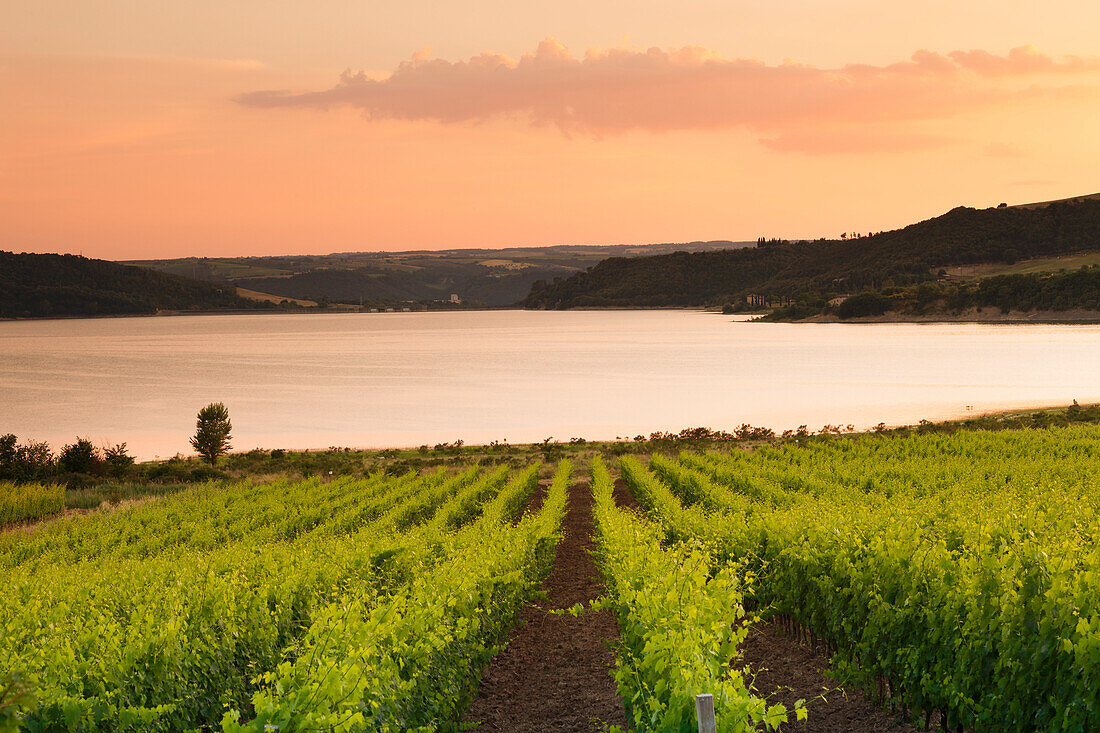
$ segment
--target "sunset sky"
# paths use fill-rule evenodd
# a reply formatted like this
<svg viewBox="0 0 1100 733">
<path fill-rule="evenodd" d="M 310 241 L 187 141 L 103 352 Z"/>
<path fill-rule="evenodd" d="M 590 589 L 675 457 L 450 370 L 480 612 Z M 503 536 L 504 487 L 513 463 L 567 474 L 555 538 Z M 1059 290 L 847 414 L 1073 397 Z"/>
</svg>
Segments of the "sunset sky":
<svg viewBox="0 0 1100 733">
<path fill-rule="evenodd" d="M 0 250 L 77 253 L 111 259 L 413 249 L 832 236 L 901 226 L 955 207 L 1042 200 L 1100 191 L 1100 4 L 1093 0 L 681 0 L 677 2 L 364 0 L 188 0 L 0 0 Z"/>
</svg>

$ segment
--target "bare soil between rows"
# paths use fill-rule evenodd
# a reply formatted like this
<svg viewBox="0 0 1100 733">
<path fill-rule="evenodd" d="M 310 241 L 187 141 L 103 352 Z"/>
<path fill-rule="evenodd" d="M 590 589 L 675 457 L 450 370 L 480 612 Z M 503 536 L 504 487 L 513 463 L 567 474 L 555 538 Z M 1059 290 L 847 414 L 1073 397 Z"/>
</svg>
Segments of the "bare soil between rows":
<svg viewBox="0 0 1100 733">
<path fill-rule="evenodd" d="M 791 721 L 781 729 L 799 733 L 909 733 L 918 730 L 904 721 L 902 717 L 877 704 L 861 689 L 853 688 L 838 689 L 839 681 L 824 675 L 830 666 L 829 661 L 816 651 L 781 633 L 777 625 L 763 621 L 754 625 L 739 648 L 741 659 L 755 675 L 756 694 L 767 697 L 769 704 L 783 703 L 790 712 Z M 805 699 L 809 715 L 807 721 L 795 722 L 793 713 L 795 701 Z"/>
<path fill-rule="evenodd" d="M 463 722 L 477 725 L 476 731 L 566 731 L 574 733 L 594 733 L 614 724 L 627 729 L 626 713 L 610 673 L 614 666 L 613 648 L 620 635 L 616 620 L 609 611 L 587 612 L 578 617 L 552 615 L 549 610 L 569 607 L 595 599 L 605 590 L 592 555 L 594 545 L 591 490 L 586 482 L 571 486 L 567 513 L 553 568 L 543 586 L 546 597 L 528 606 L 509 635 L 506 648 L 485 669 L 478 692 Z M 837 680 L 823 674 L 831 665 L 821 654 L 782 633 L 777 626 L 769 622 L 757 623 L 741 646 L 737 666 L 750 668 L 757 695 L 767 697 L 769 704 L 782 703 L 791 711 L 791 721 L 780 728 L 793 733 L 915 733 L 917 729 L 874 701 L 859 688 L 839 689 Z M 640 512 L 640 507 L 625 481 L 615 480 L 614 497 L 618 507 Z M 802 722 L 794 721 L 795 700 L 805 699 L 810 718 Z M 541 505 L 546 487 L 541 486 L 531 499 L 531 511 Z"/>
<path fill-rule="evenodd" d="M 557 731 L 592 733 L 613 724 L 626 728 L 625 710 L 610 673 L 614 664 L 613 646 L 620 636 L 616 621 L 611 611 L 587 612 L 578 617 L 551 614 L 548 610 L 564 608 L 596 599 L 604 590 L 592 553 L 594 549 L 592 506 L 593 500 L 588 483 L 577 483 L 570 488 L 568 506 L 562 527 L 564 535 L 558 547 L 552 570 L 543 586 L 546 596 L 523 610 L 519 624 L 510 632 L 506 647 L 493 659 L 482 676 L 478 694 L 463 721 L 478 724 L 477 731 Z M 532 503 L 541 503 L 539 494 Z"/>
</svg>

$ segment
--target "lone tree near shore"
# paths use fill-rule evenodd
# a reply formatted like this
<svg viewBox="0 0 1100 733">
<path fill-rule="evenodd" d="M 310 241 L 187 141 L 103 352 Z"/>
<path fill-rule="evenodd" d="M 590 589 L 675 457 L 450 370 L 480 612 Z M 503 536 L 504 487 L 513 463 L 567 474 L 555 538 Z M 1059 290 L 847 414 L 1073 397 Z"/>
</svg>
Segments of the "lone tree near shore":
<svg viewBox="0 0 1100 733">
<path fill-rule="evenodd" d="M 198 411 L 195 436 L 191 438 L 191 445 L 211 466 L 215 465 L 219 456 L 226 454 L 231 447 L 229 440 L 232 427 L 227 409 L 224 404 L 219 402 L 210 404 Z"/>
</svg>

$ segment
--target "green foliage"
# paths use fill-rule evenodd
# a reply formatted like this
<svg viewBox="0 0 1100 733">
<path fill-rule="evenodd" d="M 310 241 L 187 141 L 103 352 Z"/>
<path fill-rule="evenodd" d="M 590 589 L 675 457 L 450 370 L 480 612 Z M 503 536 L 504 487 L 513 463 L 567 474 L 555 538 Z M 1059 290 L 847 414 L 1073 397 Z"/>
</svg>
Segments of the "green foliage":
<svg viewBox="0 0 1100 733">
<path fill-rule="evenodd" d="M 894 310 L 904 314 L 956 313 L 972 308 L 996 308 L 1003 313 L 1011 312 L 1085 310 L 1100 311 L 1100 268 L 1093 266 L 1067 273 L 998 275 L 971 282 L 923 283 L 915 287 L 895 288 L 886 293 L 868 291 L 844 300 L 835 311 L 840 318 L 880 315 L 887 310 Z M 796 319 L 799 315 L 776 312 L 771 320 Z"/>
<path fill-rule="evenodd" d="M 840 667 L 870 683 L 885 678 L 901 704 L 914 711 L 944 711 L 951 725 L 973 730 L 1083 731 L 1099 729 L 1100 650 L 1100 484 L 1100 427 L 1077 427 L 865 437 L 719 454 L 683 454 L 678 462 L 654 458 L 652 473 L 624 462 L 624 476 L 669 543 L 691 538 L 712 549 L 718 562 L 736 558 L 755 578 L 751 593 L 758 607 L 808 629 L 837 648 Z"/>
<path fill-rule="evenodd" d="M 104 460 L 107 465 L 109 473 L 115 478 L 119 478 L 128 474 L 135 461 L 134 457 L 128 454 L 127 449 L 127 444 L 125 442 L 112 446 L 108 446 L 104 448 Z"/>
<path fill-rule="evenodd" d="M 540 513 L 524 517 L 516 526 L 498 521 L 498 509 L 487 507 L 481 521 L 443 539 L 449 559 L 433 571 L 417 575 L 405 591 L 381 605 L 369 606 L 353 588 L 339 602 L 317 614 L 293 660 L 285 662 L 262 677 L 263 686 L 250 701 L 256 717 L 244 724 L 240 710 L 230 710 L 221 721 L 224 732 L 259 731 L 276 724 L 280 731 L 333 730 L 435 730 L 454 720 L 467 701 L 481 667 L 494 652 L 495 641 L 513 619 L 549 567 L 565 505 L 572 465 L 566 460 L 558 468 Z"/>
<path fill-rule="evenodd" d="M 28 682 L 19 672 L 9 672 L 0 675 L 0 733 L 16 733 L 20 730 L 23 711 L 34 703 L 33 695 L 30 691 Z"/>
<path fill-rule="evenodd" d="M 878 292 L 872 291 L 865 291 L 844 300 L 837 309 L 837 315 L 843 319 L 866 316 L 875 316 L 884 314 L 891 306 L 890 300 Z"/>
<path fill-rule="evenodd" d="M 201 409 L 198 414 L 196 424 L 196 434 L 191 439 L 191 445 L 211 466 L 215 465 L 219 457 L 227 453 L 231 446 L 230 441 L 232 427 L 227 407 L 221 402 L 210 404 Z"/>
<path fill-rule="evenodd" d="M 0 722 L 13 730 L 209 730 L 222 723 L 263 714 L 262 701 L 297 694 L 282 684 L 284 665 L 328 688 L 353 682 L 325 677 L 321 663 L 348 670 L 362 649 L 335 646 L 353 608 L 362 623 L 377 623 L 379 664 L 396 676 L 373 685 L 354 705 L 401 711 L 402 720 L 434 720 L 461 707 L 503 628 L 510 623 L 549 564 L 564 505 L 569 466 L 562 466 L 542 512 L 511 524 L 537 479 L 537 467 L 520 471 L 510 481 L 504 471 L 416 474 L 292 482 L 198 486 L 164 499 L 48 523 L 32 533 L 0 533 L 0 659 L 26 683 L 17 712 Z M 319 719 L 302 706 L 309 694 L 283 710 L 291 727 Z M 316 708 L 336 704 L 344 721 L 353 703 L 318 699 Z M 269 688 L 267 674 L 281 681 Z"/>
<path fill-rule="evenodd" d="M 55 461 L 49 445 L 43 442 L 28 441 L 18 445 L 16 436 L 12 434 L 0 435 L 0 479 L 8 479 L 26 481 L 45 478 L 53 474 L 55 469 Z"/>
<path fill-rule="evenodd" d="M 65 507 L 65 487 L 55 484 L 17 484 L 0 481 L 0 527 L 11 523 L 38 519 L 63 511 Z"/>
<path fill-rule="evenodd" d="M 753 731 L 762 726 L 772 731 L 788 718 L 784 705 L 770 705 L 754 695 L 746 684 L 743 671 L 733 666 L 738 646 L 748 632 L 749 620 L 743 607 L 743 592 L 749 579 L 742 576 L 739 567 L 728 561 L 718 561 L 707 547 L 694 541 L 663 549 L 659 528 L 615 507 L 610 475 L 599 457 L 593 459 L 592 476 L 601 568 L 610 588 L 606 603 L 617 612 L 622 638 L 615 677 L 636 731 L 676 731 L 690 733 L 696 730 L 694 695 L 705 692 L 713 694 L 719 731 Z M 623 458 L 623 466 L 635 467 L 629 458 Z"/>
<path fill-rule="evenodd" d="M 100 473 L 104 466 L 104 460 L 99 450 L 87 438 L 78 438 L 75 443 L 64 445 L 57 459 L 58 468 L 62 471 L 72 473 L 96 474 Z"/>
</svg>

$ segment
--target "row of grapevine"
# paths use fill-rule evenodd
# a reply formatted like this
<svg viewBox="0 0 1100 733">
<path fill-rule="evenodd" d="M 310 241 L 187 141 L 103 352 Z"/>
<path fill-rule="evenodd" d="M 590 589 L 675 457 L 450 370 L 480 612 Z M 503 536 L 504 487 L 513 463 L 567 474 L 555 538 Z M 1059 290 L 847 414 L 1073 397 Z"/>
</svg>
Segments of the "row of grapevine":
<svg viewBox="0 0 1100 733">
<path fill-rule="evenodd" d="M 372 604 L 359 588 L 349 587 L 342 596 L 317 614 L 294 656 L 263 677 L 264 686 L 250 699 L 254 717 L 245 723 L 240 709 L 227 712 L 222 725 L 226 733 L 261 732 L 275 727 L 285 733 L 314 730 L 429 731 L 457 722 L 484 663 L 494 654 L 496 642 L 529 597 L 549 567 L 565 510 L 572 465 L 567 459 L 559 465 L 540 511 L 512 525 L 507 519 L 507 507 L 518 504 L 507 489 L 485 509 L 480 520 L 453 534 L 443 535 L 439 540 L 449 547 L 448 560 L 414 578 L 405 590 L 381 604 Z M 521 475 L 518 486 L 530 485 L 530 479 Z"/>
<path fill-rule="evenodd" d="M 253 484 L 250 480 L 227 486 L 212 482 L 166 498 L 157 498 L 111 511 L 108 519 L 101 513 L 67 517 L 39 528 L 30 536 L 0 536 L 0 568 L 24 565 L 29 567 L 71 564 L 91 560 L 153 557 L 168 549 L 185 547 L 197 550 L 218 549 L 235 542 L 254 544 L 291 540 L 311 534 L 339 534 L 351 531 L 415 497 L 445 484 L 454 491 L 474 478 L 477 471 L 472 469 L 454 478 L 439 472 L 424 477 L 413 473 L 396 479 L 383 476 L 362 479 L 343 478 L 327 483 L 314 479 L 291 483 Z"/>
<path fill-rule="evenodd" d="M 599 564 L 610 589 L 606 603 L 617 613 L 622 639 L 615 676 L 636 731 L 695 731 L 694 695 L 703 692 L 713 694 L 719 730 L 731 732 L 756 730 L 760 725 L 772 730 L 787 720 L 787 709 L 781 704 L 769 705 L 747 687 L 743 671 L 731 666 L 737 655 L 737 647 L 748 632 L 749 619 L 743 607 L 744 580 L 733 563 L 720 563 L 699 543 L 676 544 L 666 549 L 661 542 L 663 534 L 658 527 L 614 506 L 610 473 L 598 457 L 592 463 L 592 485 L 596 500 L 595 515 L 599 548 Z M 630 458 L 624 459 L 624 472 L 638 467 Z M 798 720 L 804 717 L 805 709 L 800 705 L 796 710 Z"/>
<path fill-rule="evenodd" d="M 65 507 L 65 486 L 54 484 L 16 484 L 0 480 L 0 528 L 13 523 L 40 519 L 63 511 Z"/>
<path fill-rule="evenodd" d="M 256 487 L 201 488 L 151 507 L 142 506 L 81 518 L 69 536 L 46 527 L 41 538 L 30 537 L 31 555 L 0 573 L 7 592 L 0 598 L 0 667 L 18 672 L 28 682 L 35 699 L 23 719 L 27 730 L 184 730 L 218 723 L 226 709 L 246 708 L 261 675 L 297 653 L 297 643 L 317 615 L 352 591 L 365 609 L 384 604 L 452 558 L 459 547 L 440 527 L 400 533 L 415 521 L 427 521 L 439 511 L 456 527 L 477 514 L 467 503 L 471 493 L 515 511 L 533 487 L 537 469 L 524 470 L 503 490 L 504 471 L 481 474 L 474 469 L 450 478 L 439 472 L 430 476 L 284 484 L 268 487 L 285 495 L 289 510 L 277 510 L 277 501 L 268 502 L 272 527 L 258 527 L 240 505 Z M 190 516 L 219 518 L 230 512 L 262 539 L 252 543 L 249 531 L 226 519 L 220 525 L 226 541 L 212 549 L 206 536 L 191 544 L 183 534 L 175 544 L 143 539 L 141 532 L 162 526 L 156 509 L 187 523 Z M 308 520 L 308 532 L 286 532 L 316 505 L 332 510 L 333 526 Z M 349 532 L 338 531 L 351 517 L 375 517 Z"/>
<path fill-rule="evenodd" d="M 1100 432 L 1094 426 L 1053 429 L 822 441 L 803 447 L 766 448 L 755 453 L 684 455 L 678 463 L 654 458 L 651 473 L 636 465 L 624 472 L 643 501 L 669 517 L 664 521 L 716 549 L 720 558 L 735 558 L 759 579 L 752 590 L 759 607 L 807 630 L 838 652 L 838 662 L 916 713 L 942 712 L 951 725 L 979 731 L 1080 731 L 1100 729 Z"/>
</svg>

